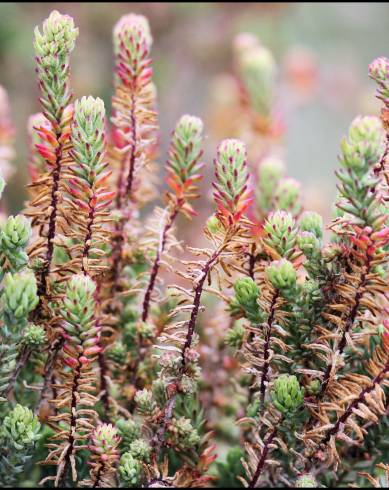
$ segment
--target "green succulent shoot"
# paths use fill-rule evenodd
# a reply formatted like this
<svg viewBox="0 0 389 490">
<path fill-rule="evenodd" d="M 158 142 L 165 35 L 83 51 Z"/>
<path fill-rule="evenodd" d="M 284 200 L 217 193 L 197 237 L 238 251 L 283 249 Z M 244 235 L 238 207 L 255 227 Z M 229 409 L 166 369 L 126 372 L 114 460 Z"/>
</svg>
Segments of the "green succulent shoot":
<svg viewBox="0 0 389 490">
<path fill-rule="evenodd" d="M 266 269 L 266 275 L 268 279 L 272 285 L 275 289 L 292 291 L 296 284 L 297 276 L 296 271 L 292 263 L 286 259 L 282 259 L 277 261 L 273 261 Z"/>
<path fill-rule="evenodd" d="M 297 240 L 297 244 L 301 251 L 305 254 L 307 258 L 311 258 L 320 252 L 320 242 L 313 232 L 307 231 L 299 233 Z"/>
<path fill-rule="evenodd" d="M 119 52 L 122 44 L 129 49 L 128 55 L 131 60 L 141 59 L 141 51 L 138 46 L 147 48 L 148 50 L 152 47 L 153 40 L 148 20 L 145 16 L 131 13 L 127 15 L 122 16 L 116 24 L 113 30 L 113 39 L 115 54 Z"/>
<path fill-rule="evenodd" d="M 143 439 L 135 439 L 130 445 L 129 451 L 132 456 L 136 459 L 143 462 L 150 462 L 150 457 L 152 449 L 149 443 Z"/>
<path fill-rule="evenodd" d="M 151 391 L 147 389 L 138 390 L 135 396 L 135 402 L 140 413 L 141 413 L 147 416 L 152 415 L 156 407 L 156 403 L 154 399 L 153 400 L 153 395 Z"/>
<path fill-rule="evenodd" d="M 378 97 L 384 101 L 387 105 L 389 98 L 389 59 L 385 57 L 377 57 L 369 66 L 369 75 L 378 85 Z"/>
<path fill-rule="evenodd" d="M 140 438 L 141 434 L 141 428 L 138 422 L 133 419 L 119 419 L 116 424 L 121 440 L 120 446 L 122 450 L 122 452 L 126 452 L 130 450 L 131 443 L 136 440 Z"/>
<path fill-rule="evenodd" d="M 343 167 L 350 169 L 360 176 L 366 174 L 369 169 L 373 165 L 379 161 L 384 150 L 384 142 L 385 134 L 380 119 L 374 116 L 358 116 L 352 122 L 349 129 L 348 137 L 342 139 L 341 144 L 342 153 L 340 157 L 340 162 Z"/>
<path fill-rule="evenodd" d="M 248 180 L 249 178 L 246 147 L 244 143 L 235 139 L 224 139 L 218 146 L 217 151 L 217 155 L 214 161 L 215 175 L 215 181 L 213 182 L 214 192 L 214 199 L 217 206 L 217 217 L 227 227 L 237 223 L 249 206 L 252 200 L 251 191 L 248 187 Z"/>
<path fill-rule="evenodd" d="M 61 312 L 67 323 L 66 328 L 67 332 L 71 334 L 80 331 L 87 331 L 89 328 L 93 317 L 95 306 L 95 302 L 94 295 L 96 288 L 94 281 L 87 276 L 81 274 L 77 275 L 73 275 L 67 285 L 65 297 L 64 296 Z"/>
<path fill-rule="evenodd" d="M 257 45 L 241 51 L 238 61 L 238 65 L 239 73 L 245 87 L 249 101 L 254 111 L 259 115 L 265 118 L 269 117 L 271 112 L 274 96 L 277 72 L 277 67 L 273 55 L 268 49 L 261 45 Z"/>
<path fill-rule="evenodd" d="M 74 114 L 71 128 L 72 132 L 71 140 L 72 142 L 72 155 L 77 165 L 73 167 L 74 171 L 77 175 L 91 186 L 98 182 L 98 176 L 106 169 L 107 165 L 104 161 L 105 137 L 104 138 L 105 122 L 105 111 L 104 102 L 99 98 L 88 96 L 75 101 L 74 106 Z"/>
<path fill-rule="evenodd" d="M 248 277 L 244 277 L 237 280 L 234 285 L 235 297 L 237 302 L 245 312 L 245 316 L 253 323 L 260 323 L 263 319 L 263 315 L 261 311 L 258 303 L 258 299 L 260 294 L 260 290 L 254 280 Z"/>
<path fill-rule="evenodd" d="M 236 320 L 233 325 L 227 332 L 225 336 L 225 341 L 228 346 L 238 349 L 242 347 L 244 341 L 246 330 L 243 324 L 243 320 Z"/>
<path fill-rule="evenodd" d="M 23 215 L 17 215 L 16 217 L 10 216 L 6 221 L 6 222 L 0 225 L 0 264 L 1 268 L 0 277 L 1 280 L 6 272 L 17 272 L 24 268 L 28 262 L 28 257 L 25 248 L 27 247 L 31 234 L 31 227 L 29 222 Z"/>
<path fill-rule="evenodd" d="M 76 39 L 78 35 L 78 30 L 74 25 L 74 21 L 70 16 L 61 14 L 57 11 L 53 11 L 43 24 L 42 33 L 37 26 L 34 32 L 35 36 L 34 45 L 36 55 L 38 78 L 42 96 L 41 101 L 44 111 L 44 115 L 52 122 L 56 124 L 60 121 L 65 108 L 70 102 L 72 94 L 69 89 L 69 67 L 70 55 L 74 48 Z"/>
<path fill-rule="evenodd" d="M 122 483 L 126 486 L 130 488 L 138 487 L 141 481 L 142 477 L 142 463 L 138 460 L 134 458 L 130 452 L 125 452 L 121 457 L 119 463 L 118 470 L 120 479 Z"/>
<path fill-rule="evenodd" d="M 296 242 L 297 238 L 298 228 L 294 219 L 291 213 L 281 210 L 279 210 L 271 213 L 265 223 L 264 228 L 266 235 L 263 240 L 266 245 L 273 251 L 272 253 L 276 252 L 279 256 L 290 260 L 294 256 Z"/>
<path fill-rule="evenodd" d="M 379 118 L 372 116 L 359 117 L 354 119 L 349 129 L 348 137 L 341 140 L 341 153 L 339 157 L 341 168 L 336 173 L 340 182 L 338 186 L 339 196 L 336 205 L 342 212 L 352 215 L 359 225 L 369 226 L 377 230 L 380 226 L 380 218 L 381 214 L 379 201 L 374 198 L 374 190 L 379 183 L 379 177 L 372 171 L 380 161 L 385 149 L 385 132 Z"/>
<path fill-rule="evenodd" d="M 323 220 L 320 214 L 312 211 L 306 211 L 301 215 L 299 223 L 300 225 L 300 230 L 303 232 L 309 232 L 314 234 L 316 238 L 321 239 L 323 235 Z"/>
<path fill-rule="evenodd" d="M 274 201 L 273 198 L 275 191 L 280 181 L 285 176 L 285 165 L 283 161 L 276 157 L 270 156 L 262 160 L 258 168 L 258 181 L 256 189 L 256 201 L 261 212 L 266 215 L 269 212 L 273 210 Z"/>
<path fill-rule="evenodd" d="M 270 393 L 272 402 L 276 409 L 280 411 L 284 415 L 292 414 L 304 403 L 304 388 L 301 387 L 295 375 L 281 374 L 274 382 L 272 389 Z"/>
<path fill-rule="evenodd" d="M 47 339 L 45 329 L 41 326 L 33 324 L 29 324 L 25 329 L 22 339 L 22 343 L 27 347 L 31 349 L 36 349 L 42 346 L 46 343 Z"/>
<path fill-rule="evenodd" d="M 179 119 L 173 132 L 169 149 L 169 154 L 167 164 L 167 183 L 173 192 L 174 199 L 187 214 L 192 215 L 195 213 L 189 201 L 198 197 L 198 191 L 197 184 L 202 178 L 201 170 L 204 164 L 199 161 L 203 152 L 202 148 L 203 142 L 203 123 L 201 119 L 197 117 L 189 115 L 184 115 Z"/>
<path fill-rule="evenodd" d="M 290 212 L 294 216 L 298 215 L 301 210 L 302 205 L 301 202 L 301 184 L 293 178 L 282 178 L 279 182 L 275 190 L 273 199 L 274 201 L 274 209 L 284 210 Z"/>
<path fill-rule="evenodd" d="M 40 426 L 38 419 L 29 408 L 21 406 L 19 404 L 14 407 L 4 419 L 2 425 L 1 434 L 2 438 L 5 438 L 13 444 L 16 450 L 20 450 L 29 445 L 33 445 L 40 438 L 39 434 Z"/>
<path fill-rule="evenodd" d="M 35 277 L 32 272 L 21 272 L 14 274 L 7 273 L 4 281 L 3 302 L 3 312 L 6 325 L 23 325 L 26 323 L 28 314 L 35 308 L 39 301 L 37 293 L 37 285 Z"/>
</svg>

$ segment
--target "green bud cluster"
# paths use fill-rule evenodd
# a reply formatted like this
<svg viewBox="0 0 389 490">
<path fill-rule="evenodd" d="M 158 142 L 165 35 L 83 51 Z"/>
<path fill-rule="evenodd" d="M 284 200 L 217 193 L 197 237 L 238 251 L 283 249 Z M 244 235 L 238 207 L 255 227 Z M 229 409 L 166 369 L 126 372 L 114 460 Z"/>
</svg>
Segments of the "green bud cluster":
<svg viewBox="0 0 389 490">
<path fill-rule="evenodd" d="M 170 445 L 179 449 L 183 450 L 187 450 L 192 448 L 198 445 L 200 441 L 200 437 L 196 429 L 193 427 L 190 419 L 183 417 L 173 418 L 168 426 L 167 435 Z"/>
<path fill-rule="evenodd" d="M 358 176 L 362 176 L 366 174 L 371 167 L 379 161 L 384 149 L 384 133 L 380 119 L 374 116 L 358 116 L 353 121 L 350 126 L 347 139 L 344 137 L 341 142 L 341 149 L 342 153 L 340 157 L 340 162 L 343 167 L 352 171 Z"/>
<path fill-rule="evenodd" d="M 295 375 L 281 374 L 275 381 L 271 391 L 271 399 L 273 404 L 281 413 L 285 415 L 294 413 L 304 402 L 304 389 L 300 385 Z"/>
<path fill-rule="evenodd" d="M 18 404 L 7 415 L 2 422 L 0 432 L 0 485 L 8 487 L 13 486 L 17 480 L 18 475 L 23 472 L 25 466 L 32 457 L 35 445 L 40 438 L 40 424 L 37 417 L 31 410 Z"/>
<path fill-rule="evenodd" d="M 281 210 L 271 213 L 265 223 L 264 228 L 266 235 L 264 239 L 265 244 L 276 251 L 280 256 L 290 260 L 293 257 L 297 238 L 298 229 L 295 221 L 291 213 Z"/>
<path fill-rule="evenodd" d="M 239 140 L 233 139 L 225 139 L 219 145 L 217 151 L 217 156 L 214 161 L 215 175 L 215 180 L 213 184 L 214 189 L 214 198 L 218 209 L 217 214 L 218 218 L 228 225 L 235 223 L 241 216 L 247 207 L 250 201 L 250 194 L 247 189 L 248 174 L 247 153 L 245 144 Z"/>
<path fill-rule="evenodd" d="M 296 270 L 291 262 L 285 259 L 282 259 L 277 261 L 273 261 L 266 269 L 266 275 L 268 279 L 271 283 L 274 288 L 280 290 L 291 291 L 295 288 L 296 284 L 297 278 Z"/>
<path fill-rule="evenodd" d="M 248 277 L 244 277 L 237 280 L 234 285 L 235 297 L 237 302 L 245 312 L 245 316 L 253 323 L 260 323 L 263 319 L 263 315 L 261 311 L 258 303 L 258 299 L 260 294 L 260 289 L 256 284 L 254 280 Z"/>
<path fill-rule="evenodd" d="M 123 329 L 123 341 L 128 350 L 132 350 L 136 348 L 138 344 L 137 343 L 137 338 L 138 334 L 137 323 L 134 321 L 130 321 L 126 323 L 125 322 Z"/>
<path fill-rule="evenodd" d="M 258 414 L 260 409 L 260 400 L 257 398 L 256 398 L 248 405 L 246 411 L 247 417 L 253 418 L 257 417 Z"/>
<path fill-rule="evenodd" d="M 306 211 L 301 215 L 299 223 L 300 225 L 300 230 L 303 232 L 309 232 L 315 234 L 316 238 L 321 239 L 323 235 L 323 221 L 322 217 L 318 213 L 311 211 Z"/>
<path fill-rule="evenodd" d="M 61 309 L 61 314 L 67 323 L 66 328 L 67 333 L 74 335 L 78 338 L 78 331 L 85 332 L 89 330 L 94 313 L 95 305 L 94 295 L 96 288 L 94 281 L 87 276 L 81 274 L 72 276 L 67 285 L 65 297 L 64 297 Z"/>
<path fill-rule="evenodd" d="M 283 161 L 276 157 L 268 157 L 263 159 L 258 168 L 258 182 L 256 190 L 256 202 L 263 214 L 266 215 L 273 210 L 274 200 L 273 202 L 273 197 L 280 181 L 285 176 L 285 165 Z"/>
<path fill-rule="evenodd" d="M 340 198 L 337 202 L 337 207 L 344 212 L 352 215 L 356 218 L 359 225 L 367 225 L 375 229 L 377 225 L 377 219 L 381 216 L 379 200 L 375 199 L 374 190 L 380 180 L 372 171 L 374 166 L 379 162 L 384 150 L 385 133 L 380 120 L 374 116 L 356 117 L 350 126 L 348 138 L 343 138 L 341 145 L 341 154 L 339 159 L 342 168 L 336 174 L 340 182 L 339 188 Z"/>
<path fill-rule="evenodd" d="M 27 347 L 35 350 L 40 347 L 41 347 L 46 343 L 47 339 L 46 333 L 43 327 L 34 324 L 30 324 L 25 328 L 24 333 L 22 339 L 22 343 Z"/>
<path fill-rule="evenodd" d="M 273 207 L 276 209 L 283 210 L 290 212 L 295 217 L 301 210 L 301 184 L 293 178 L 285 178 L 280 180 L 275 190 L 273 199 L 274 203 Z"/>
<path fill-rule="evenodd" d="M 369 75 L 378 85 L 378 97 L 383 100 L 387 107 L 389 103 L 389 59 L 385 57 L 379 57 L 374 60 L 369 66 Z"/>
<path fill-rule="evenodd" d="M 121 48 L 121 42 L 128 49 L 127 55 L 134 64 L 137 59 L 138 63 L 141 59 L 141 53 L 140 46 L 145 46 L 148 50 L 151 48 L 153 41 L 148 20 L 145 16 L 131 13 L 127 15 L 122 16 L 116 24 L 113 30 L 113 39 L 115 54 L 117 54 Z"/>
<path fill-rule="evenodd" d="M 101 424 L 96 427 L 91 436 L 93 446 L 93 450 L 97 453 L 107 455 L 115 451 L 117 446 L 120 441 L 120 437 L 118 434 L 117 428 L 110 424 Z"/>
<path fill-rule="evenodd" d="M 317 395 L 320 393 L 321 387 L 321 383 L 319 380 L 315 379 L 310 382 L 307 388 L 308 393 L 311 395 Z"/>
<path fill-rule="evenodd" d="M 154 399 L 153 400 L 153 395 L 151 391 L 147 389 L 138 390 L 135 396 L 135 402 L 137 406 L 138 411 L 142 414 L 146 416 L 151 416 L 156 408 L 156 403 Z"/>
<path fill-rule="evenodd" d="M 192 192 L 187 193 L 185 187 L 190 179 L 191 183 L 200 179 L 200 171 L 202 164 L 198 162 L 202 154 L 203 132 L 203 123 L 201 119 L 197 117 L 189 115 L 184 115 L 179 120 L 173 132 L 169 150 L 169 156 L 167 164 L 167 169 L 169 176 L 168 181 L 178 197 L 195 197 L 191 196 Z"/>
<path fill-rule="evenodd" d="M 107 358 L 114 362 L 115 363 L 120 366 L 124 364 L 127 358 L 127 349 L 124 343 L 119 340 L 118 340 L 112 344 L 106 351 Z"/>
<path fill-rule="evenodd" d="M 236 320 L 233 325 L 227 332 L 225 336 L 225 341 L 228 346 L 238 349 L 242 347 L 244 340 L 246 330 L 240 320 Z"/>
<path fill-rule="evenodd" d="M 155 326 L 151 323 L 140 321 L 142 322 L 138 322 L 137 326 L 137 330 L 140 338 L 143 340 L 149 340 L 153 338 L 154 336 L 155 330 Z"/>
<path fill-rule="evenodd" d="M 72 156 L 77 165 L 73 165 L 73 170 L 77 176 L 83 180 L 91 186 L 96 183 L 97 177 L 105 170 L 107 165 L 104 161 L 105 141 L 104 131 L 105 129 L 105 111 L 104 102 L 99 98 L 90 97 L 83 97 L 79 100 L 75 101 L 74 108 L 74 114 L 71 128 L 72 132 L 71 138 L 72 146 Z"/>
<path fill-rule="evenodd" d="M 119 434 L 121 438 L 121 442 L 120 446 L 122 450 L 122 452 L 126 452 L 130 450 L 131 443 L 136 440 L 140 438 L 141 434 L 141 428 L 138 422 L 132 419 L 119 419 L 116 423 L 117 428 Z"/>
<path fill-rule="evenodd" d="M 38 419 L 29 408 L 17 404 L 8 414 L 3 421 L 1 431 L 1 438 L 10 442 L 16 450 L 21 450 L 28 446 L 34 445 L 36 441 L 40 438 L 39 434 L 40 426 Z"/>
<path fill-rule="evenodd" d="M 307 258 L 312 258 L 320 253 L 320 244 L 321 246 L 320 240 L 316 237 L 314 233 L 307 231 L 299 233 L 297 239 L 297 243 L 300 250 L 304 253 Z"/>
<path fill-rule="evenodd" d="M 272 53 L 266 48 L 258 44 L 247 49 L 241 51 L 238 61 L 238 66 L 239 74 L 246 90 L 252 109 L 261 116 L 266 118 L 270 116 L 274 98 L 274 91 L 276 82 L 277 70 L 276 64 Z"/>
<path fill-rule="evenodd" d="M 18 272 L 28 264 L 28 257 L 25 249 L 29 241 L 31 234 L 31 229 L 29 221 L 22 215 L 15 216 L 17 217 L 10 216 L 5 223 L 0 225 L 0 280 L 2 280 L 6 272 Z"/>
<path fill-rule="evenodd" d="M 57 124 L 61 121 L 62 115 L 65 108 L 71 101 L 71 94 L 68 83 L 70 55 L 75 46 L 75 41 L 78 35 L 78 29 L 74 27 L 73 19 L 69 16 L 60 14 L 58 11 L 53 11 L 43 24 L 42 34 L 37 26 L 34 32 L 35 36 L 34 45 L 36 56 L 38 78 L 42 96 L 41 101 L 44 114 L 52 123 Z"/>
<path fill-rule="evenodd" d="M 159 407 L 163 407 L 166 404 L 167 400 L 167 393 L 166 388 L 167 386 L 165 380 L 160 378 L 158 378 L 153 380 L 152 385 L 152 391 L 154 398 L 156 401 Z M 186 393 L 185 388 L 186 388 L 185 381 L 184 383 L 184 387 L 183 392 Z M 181 383 L 182 385 L 182 380 Z"/>
<path fill-rule="evenodd" d="M 150 462 L 150 457 L 152 448 L 151 447 L 149 443 L 143 439 L 135 439 L 130 445 L 129 452 L 134 458 L 138 460 L 146 463 Z"/>
<path fill-rule="evenodd" d="M 129 488 L 134 488 L 139 487 L 141 480 L 143 471 L 141 462 L 133 457 L 130 452 L 125 452 L 121 457 L 119 463 L 118 470 L 120 479 L 123 485 Z"/>
<path fill-rule="evenodd" d="M 0 357 L 0 397 L 7 393 L 16 364 L 16 360 L 19 350 L 19 345 L 23 338 L 23 333 L 28 324 L 28 314 L 37 306 L 39 299 L 37 293 L 37 286 L 35 277 L 32 272 L 20 272 L 13 274 L 7 272 L 4 282 L 4 287 L 1 301 L 2 305 L 2 316 L 4 324 L 1 330 Z"/>
<path fill-rule="evenodd" d="M 3 299 L 3 310 L 4 320 L 7 326 L 11 327 L 15 327 L 16 324 L 22 327 L 26 325 L 28 314 L 37 306 L 39 299 L 37 293 L 37 286 L 35 277 L 32 272 L 20 272 L 13 274 L 7 273 L 4 282 Z"/>
</svg>

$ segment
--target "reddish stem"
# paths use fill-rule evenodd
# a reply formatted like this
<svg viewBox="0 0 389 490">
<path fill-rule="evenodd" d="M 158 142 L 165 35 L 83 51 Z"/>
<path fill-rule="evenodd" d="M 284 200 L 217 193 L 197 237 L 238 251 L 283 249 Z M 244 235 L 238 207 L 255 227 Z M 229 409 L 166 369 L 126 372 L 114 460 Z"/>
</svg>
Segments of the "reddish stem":
<svg viewBox="0 0 389 490">
<path fill-rule="evenodd" d="M 149 281 L 148 286 L 145 293 L 143 304 L 142 321 L 146 321 L 148 317 L 151 297 L 153 291 L 155 286 L 155 282 L 158 274 L 160 265 L 161 257 L 165 249 L 167 239 L 167 235 L 173 224 L 178 214 L 180 207 L 179 201 L 171 210 L 162 232 L 161 238 L 151 272 Z"/>
<path fill-rule="evenodd" d="M 85 238 L 85 243 L 82 255 L 82 262 L 81 266 L 82 268 L 82 272 L 86 275 L 88 274 L 85 268 L 84 262 L 85 258 L 88 262 L 89 257 L 89 253 L 91 246 L 92 236 L 93 232 L 92 228 L 94 223 L 95 213 L 95 208 L 91 206 L 91 202 L 94 196 L 90 196 L 88 204 L 89 210 L 88 218 L 87 227 Z"/>
<path fill-rule="evenodd" d="M 366 285 L 370 272 L 372 259 L 370 255 L 367 255 L 366 260 L 366 266 L 365 270 L 361 275 L 360 283 L 356 293 L 355 298 L 354 305 L 346 322 L 338 348 L 339 355 L 342 355 L 346 346 L 346 336 L 353 326 L 356 319 L 361 301 L 363 299 L 364 289 Z M 320 393 L 317 395 L 319 400 L 325 393 L 328 386 L 331 371 L 333 367 L 333 363 L 330 363 L 327 367 L 324 376 L 322 384 Z"/>
<path fill-rule="evenodd" d="M 260 385 L 260 404 L 263 409 L 265 398 L 266 388 L 266 384 L 268 376 L 268 372 L 270 365 L 269 360 L 270 352 L 270 344 L 272 332 L 272 327 L 275 316 L 276 311 L 275 307 L 279 294 L 276 290 L 272 298 L 267 324 L 267 330 L 265 339 L 264 350 L 264 361 L 261 378 Z"/>
<path fill-rule="evenodd" d="M 55 167 L 52 174 L 53 183 L 51 193 L 51 204 L 50 202 L 51 211 L 49 219 L 49 223 L 47 239 L 47 248 L 45 265 L 41 273 L 40 281 L 38 293 L 41 300 L 47 293 L 47 279 L 51 269 L 54 247 L 54 240 L 56 232 L 56 228 L 58 208 L 58 203 L 59 187 L 61 175 L 61 164 L 63 149 L 63 145 L 61 142 L 56 150 L 56 158 Z M 58 140 L 60 135 L 57 135 Z"/>
<path fill-rule="evenodd" d="M 364 402 L 366 395 L 375 389 L 376 385 L 381 383 L 381 382 L 389 371 L 389 360 L 384 367 L 373 380 L 372 383 L 361 391 L 359 396 L 352 402 L 335 424 L 332 428 L 328 430 L 326 434 L 319 443 L 319 446 L 325 445 L 329 442 L 331 437 L 339 432 L 340 427 L 343 427 L 348 418 L 353 414 L 354 408 L 358 408 L 359 404 Z"/>
<path fill-rule="evenodd" d="M 64 458 L 64 465 L 62 471 L 61 483 L 63 483 L 66 478 L 70 463 L 70 457 L 73 451 L 74 447 L 75 439 L 74 435 L 76 431 L 77 421 L 77 417 L 76 413 L 78 401 L 77 402 L 78 397 L 77 395 L 78 393 L 79 383 L 81 375 L 81 367 L 82 365 L 78 358 L 78 364 L 76 368 L 73 380 L 72 390 L 71 397 L 71 405 L 70 409 L 71 417 L 69 426 L 68 441 L 69 445 Z M 79 358 L 81 355 L 79 353 Z"/>
<path fill-rule="evenodd" d="M 200 306 L 201 295 L 202 295 L 204 283 L 211 269 L 222 252 L 224 248 L 223 246 L 214 251 L 214 252 L 205 264 L 202 269 L 200 277 L 194 289 L 194 296 L 193 307 L 191 313 L 190 319 L 188 325 L 186 340 L 182 350 L 182 365 L 185 366 L 186 360 L 185 354 L 187 350 L 191 347 L 192 341 Z"/>
<path fill-rule="evenodd" d="M 255 488 L 257 482 L 261 475 L 266 459 L 269 449 L 269 447 L 277 433 L 277 428 L 282 422 L 282 417 L 277 424 L 275 424 L 271 432 L 268 437 L 264 442 L 264 446 L 262 451 L 261 456 L 258 462 L 256 470 L 249 484 L 249 488 Z"/>
</svg>

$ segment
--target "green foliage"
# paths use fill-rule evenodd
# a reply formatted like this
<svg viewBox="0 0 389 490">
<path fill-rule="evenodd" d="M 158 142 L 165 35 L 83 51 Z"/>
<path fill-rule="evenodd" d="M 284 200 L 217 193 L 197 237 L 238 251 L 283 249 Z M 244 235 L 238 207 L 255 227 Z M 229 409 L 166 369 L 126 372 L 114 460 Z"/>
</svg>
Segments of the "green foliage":
<svg viewBox="0 0 389 490">
<path fill-rule="evenodd" d="M 298 230 L 296 223 L 292 215 L 288 212 L 281 210 L 280 211 L 276 211 L 270 214 L 264 225 L 264 229 L 267 235 L 264 241 L 270 248 L 275 250 L 280 256 L 290 260 L 294 255 L 295 248 Z"/>
<path fill-rule="evenodd" d="M 304 389 L 300 385 L 295 375 L 282 374 L 275 380 L 273 388 L 271 391 L 271 397 L 273 405 L 284 415 L 293 414 L 302 404 L 304 400 Z"/>
<path fill-rule="evenodd" d="M 138 487 L 141 481 L 142 475 L 142 466 L 141 462 L 135 459 L 129 452 L 126 452 L 121 456 L 118 468 L 120 479 L 124 486 L 130 488 L 134 488 Z"/>
<path fill-rule="evenodd" d="M 119 419 L 116 424 L 121 440 L 120 446 L 122 453 L 131 451 L 130 450 L 131 443 L 140 438 L 141 432 L 141 428 L 138 422 L 132 419 Z"/>
<path fill-rule="evenodd" d="M 269 280 L 274 288 L 287 291 L 292 291 L 296 285 L 297 275 L 292 263 L 286 259 L 282 259 L 278 261 L 273 261 L 266 269 L 266 275 Z"/>
<path fill-rule="evenodd" d="M 29 241 L 31 234 L 31 228 L 29 223 L 25 217 L 21 215 L 15 216 L 17 217 L 10 216 L 5 223 L 0 225 L 0 264 L 1 268 L 0 273 L 0 279 L 2 280 L 6 272 L 15 273 L 20 271 L 28 264 L 28 257 L 25 249 Z"/>
<path fill-rule="evenodd" d="M 33 455 L 34 448 L 36 443 L 39 439 L 40 424 L 37 418 L 29 408 L 20 405 L 16 405 L 3 420 L 0 432 L 0 481 L 3 486 L 12 486 L 17 480 L 19 474 L 23 472 L 25 466 Z"/>
<path fill-rule="evenodd" d="M 60 120 L 65 107 L 69 104 L 71 97 L 68 85 L 68 75 L 70 54 L 73 50 L 75 46 L 75 41 L 78 36 L 78 29 L 74 27 L 73 19 L 69 16 L 60 14 L 58 11 L 53 11 L 43 25 L 42 34 L 37 26 L 34 32 L 35 38 L 34 45 L 37 61 L 39 83 L 42 95 L 41 102 L 44 108 L 44 114 L 50 121 L 55 123 Z"/>
<path fill-rule="evenodd" d="M 70 59 L 78 34 L 72 18 L 54 11 L 35 33 L 34 46 L 42 112 L 29 120 L 29 200 L 23 213 L 0 220 L 0 485 L 106 488 L 165 487 L 177 488 L 293 486 L 297 488 L 354 483 L 366 479 L 377 487 L 388 479 L 382 461 L 389 448 L 386 403 L 389 368 L 388 273 L 389 235 L 387 199 L 389 181 L 388 158 L 389 60 L 378 57 L 368 68 L 382 106 L 381 117 L 357 116 L 341 144 L 337 207 L 328 228 L 334 234 L 327 244 L 322 216 L 312 211 L 303 211 L 301 184 L 286 175 L 280 146 L 285 128 L 276 99 L 277 66 L 272 54 L 251 33 L 237 36 L 234 46 L 234 75 L 222 117 L 231 124 L 228 138 L 219 142 L 214 163 L 213 199 L 217 210 L 201 226 L 208 246 L 189 247 L 182 243 L 179 216 L 195 217 L 194 200 L 199 197 L 205 124 L 200 118 L 186 114 L 179 118 L 167 146 L 166 193 L 157 191 L 158 162 L 161 158 L 156 95 L 150 53 L 153 41 L 147 18 L 136 14 L 125 15 L 114 25 L 114 90 L 110 118 L 101 99 L 84 95 L 73 103 L 70 85 Z M 8 158 L 13 133 L 0 89 L 0 160 Z M 151 202 L 162 196 L 163 206 L 151 209 Z M 0 177 L 0 196 L 6 183 Z"/>
<path fill-rule="evenodd" d="M 238 280 L 234 283 L 235 298 L 237 302 L 243 309 L 247 318 L 254 323 L 260 323 L 264 319 L 258 303 L 260 292 L 259 288 L 256 284 L 251 278 L 246 277 Z"/>
<path fill-rule="evenodd" d="M 244 469 L 241 460 L 243 458 L 244 454 L 243 450 L 239 447 L 233 447 L 228 450 L 225 462 L 217 462 L 218 478 L 218 488 L 240 488 L 244 486 L 238 478 L 244 476 Z"/>
</svg>

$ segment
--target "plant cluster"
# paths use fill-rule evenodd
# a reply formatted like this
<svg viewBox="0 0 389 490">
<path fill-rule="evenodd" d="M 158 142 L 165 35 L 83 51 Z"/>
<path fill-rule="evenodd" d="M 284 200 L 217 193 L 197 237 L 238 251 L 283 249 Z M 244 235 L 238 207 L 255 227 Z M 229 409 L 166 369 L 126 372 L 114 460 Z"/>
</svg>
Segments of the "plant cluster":
<svg viewBox="0 0 389 490">
<path fill-rule="evenodd" d="M 271 53 L 252 35 L 240 34 L 234 42 L 234 76 L 237 97 L 231 111 L 231 135 L 215 148 L 213 188 L 214 213 L 203 224 L 207 248 L 185 247 L 191 257 L 182 258 L 183 243 L 175 237 L 178 219 L 196 220 L 196 204 L 203 175 L 204 124 L 198 116 L 182 115 L 172 132 L 165 170 L 167 188 L 161 205 L 149 211 L 157 196 L 158 125 L 151 53 L 153 41 L 147 18 L 132 13 L 121 18 L 112 31 L 115 65 L 111 116 L 107 118 L 103 100 L 89 96 L 74 100 L 69 63 L 79 34 L 72 18 L 54 11 L 35 32 L 34 44 L 40 111 L 29 119 L 29 199 L 19 216 L 2 216 L 0 227 L 0 482 L 2 486 L 90 487 L 290 487 L 341 486 L 348 483 L 386 486 L 389 477 L 388 454 L 389 323 L 388 314 L 389 59 L 377 57 L 368 68 L 382 106 L 381 116 L 356 116 L 340 146 L 337 197 L 327 239 L 321 215 L 303 208 L 300 183 L 286 176 L 281 153 L 284 126 L 276 104 L 277 66 Z M 13 132 L 5 94 L 0 92 L 0 145 L 3 170 L 13 157 Z M 177 275 L 173 285 L 165 278 Z"/>
</svg>

